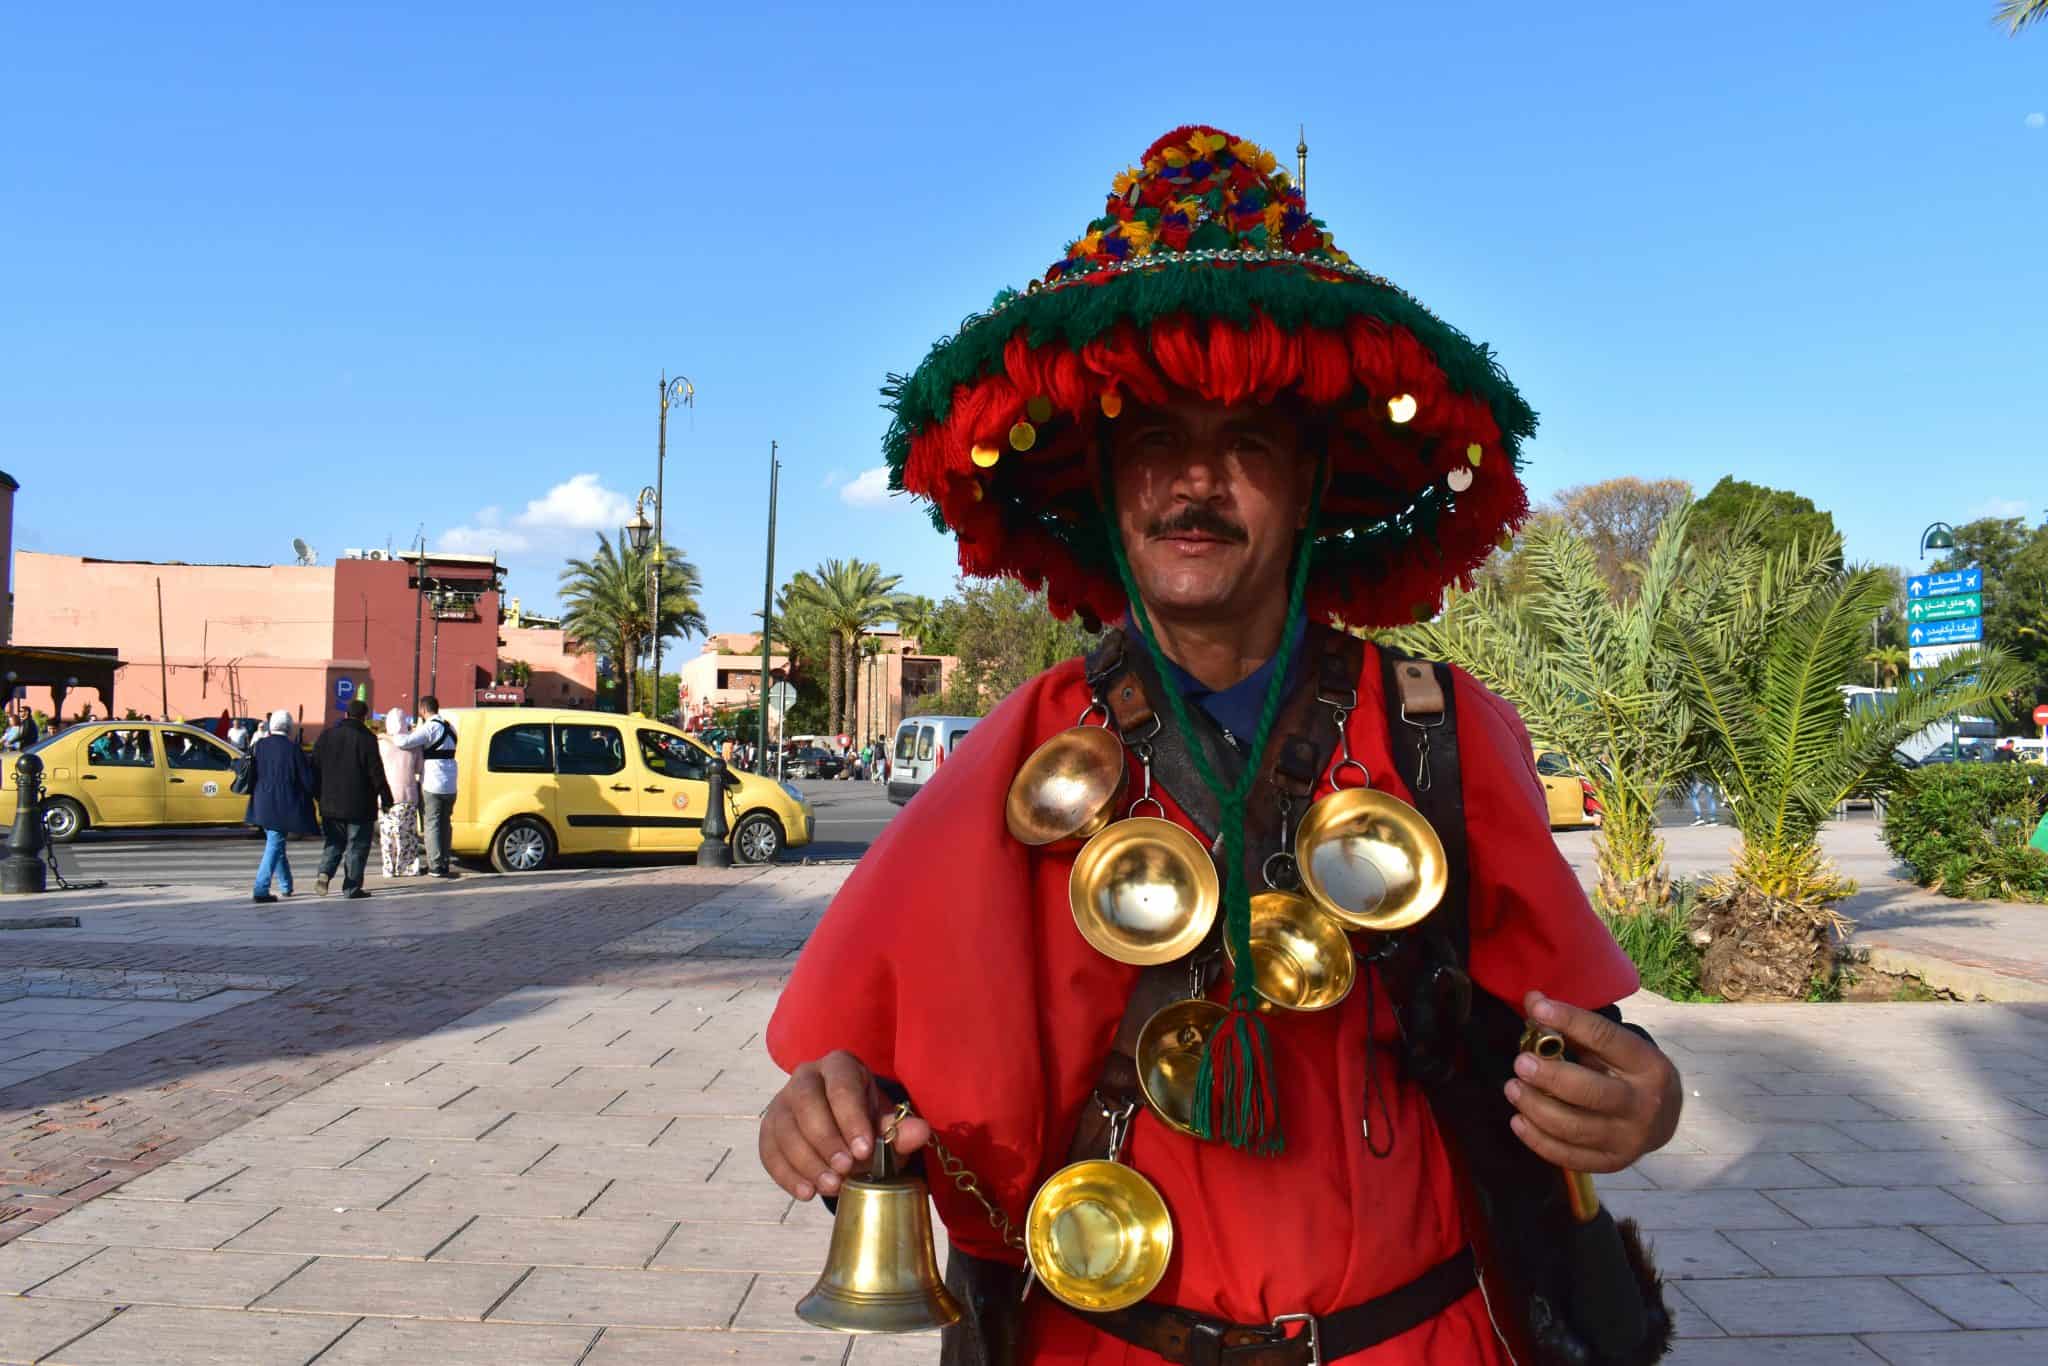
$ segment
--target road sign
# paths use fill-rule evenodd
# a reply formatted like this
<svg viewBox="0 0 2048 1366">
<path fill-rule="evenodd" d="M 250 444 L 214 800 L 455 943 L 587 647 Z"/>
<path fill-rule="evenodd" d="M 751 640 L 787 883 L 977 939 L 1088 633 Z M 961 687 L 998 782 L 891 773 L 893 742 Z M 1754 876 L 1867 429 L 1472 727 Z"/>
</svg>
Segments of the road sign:
<svg viewBox="0 0 2048 1366">
<path fill-rule="evenodd" d="M 2048 727 L 2048 704 L 2036 708 L 2033 714 L 2033 718 L 2037 725 Z"/>
<path fill-rule="evenodd" d="M 788 682 L 776 682 L 767 690 L 767 707 L 771 714 L 779 718 L 795 703 L 796 691 Z"/>
<path fill-rule="evenodd" d="M 353 680 L 346 677 L 336 679 L 335 690 L 337 701 L 345 705 L 354 696 L 355 684 Z"/>
<path fill-rule="evenodd" d="M 1978 681 L 1978 675 L 1972 672 L 1957 675 L 1949 680 L 1949 686 L 1958 688 L 1972 686 Z M 1909 679 L 1912 685 L 1916 687 L 1924 685 L 1931 680 L 1932 672 L 1916 669 L 1909 672 Z M 1938 649 L 1946 649 L 1952 647 L 1931 647 Z"/>
<path fill-rule="evenodd" d="M 1961 644 L 1912 646 L 1909 650 L 1909 667 L 1916 670 L 1930 669 L 1955 656 L 1976 649 L 1975 645 Z"/>
<path fill-rule="evenodd" d="M 1972 617 L 1963 619 L 1915 624 L 1909 627 L 1907 633 L 1909 646 L 1934 646 L 1977 643 L 1983 640 L 1982 618 Z"/>
<path fill-rule="evenodd" d="M 1943 621 L 1982 617 L 1982 593 L 1963 593 L 1954 595 L 1909 600 L 1907 618 L 1911 623 Z"/>
<path fill-rule="evenodd" d="M 1961 570 L 1909 577 L 1907 585 L 1907 595 L 1910 600 L 1967 593 L 1980 593 L 1982 589 L 1982 571 L 1980 566 L 1969 566 Z"/>
</svg>

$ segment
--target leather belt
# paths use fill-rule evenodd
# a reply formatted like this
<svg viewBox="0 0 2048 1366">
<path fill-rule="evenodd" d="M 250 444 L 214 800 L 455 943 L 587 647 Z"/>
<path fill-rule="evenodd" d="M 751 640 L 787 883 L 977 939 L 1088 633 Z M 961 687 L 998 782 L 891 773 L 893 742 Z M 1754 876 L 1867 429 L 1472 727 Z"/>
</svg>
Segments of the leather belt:
<svg viewBox="0 0 2048 1366">
<path fill-rule="evenodd" d="M 1143 1302 L 1115 1312 L 1095 1313 L 1061 1305 L 1085 1321 L 1127 1343 L 1153 1353 L 1176 1366 L 1321 1366 L 1366 1350 L 1435 1318 L 1477 1285 L 1473 1251 L 1467 1246 L 1394 1291 L 1327 1315 L 1283 1314 L 1266 1325 L 1241 1325 L 1173 1307 Z"/>
</svg>

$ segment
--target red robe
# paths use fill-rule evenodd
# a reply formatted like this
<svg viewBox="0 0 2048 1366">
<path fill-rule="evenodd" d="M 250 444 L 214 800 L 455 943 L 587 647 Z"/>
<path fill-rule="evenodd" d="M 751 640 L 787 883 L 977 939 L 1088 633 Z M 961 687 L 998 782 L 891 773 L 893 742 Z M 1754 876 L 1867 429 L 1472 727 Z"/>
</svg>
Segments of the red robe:
<svg viewBox="0 0 2048 1366">
<path fill-rule="evenodd" d="M 800 957 L 767 1031 L 768 1050 L 785 1070 L 839 1048 L 906 1087 L 918 1111 L 1019 1226 L 1034 1189 L 1057 1167 L 1107 1052 L 1139 969 L 1110 960 L 1081 939 L 1066 890 L 1073 856 L 1028 849 L 1006 833 L 1003 802 L 1011 779 L 1038 743 L 1075 722 L 1088 702 L 1080 661 L 1069 661 L 1028 682 L 978 725 L 925 789 L 884 831 L 838 894 Z M 1245 1324 L 1300 1311 L 1327 1313 L 1393 1290 L 1464 1246 L 1456 1189 L 1422 1092 L 1398 1076 L 1393 1018 L 1383 989 L 1368 1020 L 1363 981 L 1336 1009 L 1268 1014 L 1286 1152 L 1266 1159 L 1177 1134 L 1140 1108 L 1124 1159 L 1158 1186 L 1175 1221 L 1173 1260 L 1152 1299 Z M 1489 992 L 1516 1005 L 1531 988 L 1590 1009 L 1634 991 L 1637 979 L 1554 844 L 1527 734 L 1511 706 L 1459 672 L 1455 687 L 1470 848 L 1471 977 Z M 1476 1290 L 1431 1321 L 1352 1359 L 1361 1366 L 1506 1363 Z M 1053 1303 L 1041 1288 L 1032 1291 L 1023 1361 L 1146 1366 L 1161 1359 L 1104 1334 Z M 1410 790 L 1391 766 L 1378 651 L 1368 647 L 1348 740 L 1378 788 L 1407 798 Z M 936 1180 L 932 1193 L 953 1243 L 978 1256 L 1016 1262 L 973 1199 Z M 1393 1151 L 1383 1159 L 1369 1153 L 1363 1132 L 1368 1034 L 1380 1093 L 1392 1115 Z M 1386 1127 L 1374 1112 L 1374 1143 L 1384 1148 Z"/>
</svg>

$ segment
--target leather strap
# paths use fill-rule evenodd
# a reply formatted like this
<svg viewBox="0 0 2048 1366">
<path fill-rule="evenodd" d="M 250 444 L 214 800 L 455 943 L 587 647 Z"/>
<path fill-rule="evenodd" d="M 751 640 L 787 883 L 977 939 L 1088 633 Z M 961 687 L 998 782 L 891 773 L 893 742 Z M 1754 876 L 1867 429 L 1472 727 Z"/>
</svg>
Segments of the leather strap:
<svg viewBox="0 0 2048 1366">
<path fill-rule="evenodd" d="M 1143 968 L 1134 984 L 1113 1041 L 1091 1095 L 1085 1100 L 1064 1159 L 1067 1164 L 1108 1155 L 1111 1119 L 1104 1106 L 1114 1109 L 1127 1104 L 1141 1107 L 1143 1099 L 1135 1057 L 1137 1041 L 1145 1023 L 1158 1010 L 1187 994 L 1189 970 L 1184 960 Z"/>
<path fill-rule="evenodd" d="M 1318 1362 L 1334 1362 L 1367 1350 L 1438 1316 L 1476 1286 L 1472 1251 L 1465 1247 L 1396 1290 L 1327 1315 L 1316 1316 L 1312 1333 L 1305 1323 L 1289 1338 L 1281 1326 L 1237 1324 L 1177 1308 L 1144 1302 L 1110 1313 L 1093 1313 L 1062 1306 L 1103 1331 L 1179 1366 L 1312 1366 Z"/>
</svg>

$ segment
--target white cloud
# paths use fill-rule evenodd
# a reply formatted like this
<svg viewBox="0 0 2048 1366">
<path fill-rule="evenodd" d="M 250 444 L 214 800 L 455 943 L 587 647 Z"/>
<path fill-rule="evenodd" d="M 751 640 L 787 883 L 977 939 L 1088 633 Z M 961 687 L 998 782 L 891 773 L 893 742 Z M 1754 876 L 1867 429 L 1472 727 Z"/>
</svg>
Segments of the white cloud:
<svg viewBox="0 0 2048 1366">
<path fill-rule="evenodd" d="M 2023 121 L 2026 127 L 2033 129 L 2041 129 L 2048 126 L 2048 113 L 2038 111 L 2027 114 Z"/>
<path fill-rule="evenodd" d="M 886 466 L 878 466 L 864 471 L 840 488 L 840 496 L 846 504 L 857 507 L 872 507 L 881 505 L 892 495 L 888 485 L 889 472 Z"/>
<path fill-rule="evenodd" d="M 1970 514 L 1970 518 L 2008 518 L 2025 516 L 2032 506 L 2026 500 L 2014 497 L 1995 497 L 1986 500 L 1975 507 Z"/>
<path fill-rule="evenodd" d="M 834 468 L 825 473 L 819 485 L 820 489 L 828 489 L 836 487 L 844 481 L 845 477 L 844 471 L 838 468 Z"/>
<path fill-rule="evenodd" d="M 596 473 L 580 473 L 548 489 L 541 497 L 529 501 L 507 525 L 502 508 L 494 505 L 481 508 L 468 524 L 446 529 L 436 540 L 437 548 L 459 553 L 517 554 L 578 539 L 595 530 L 614 535 L 632 516 L 632 498 L 604 486 Z"/>
</svg>

